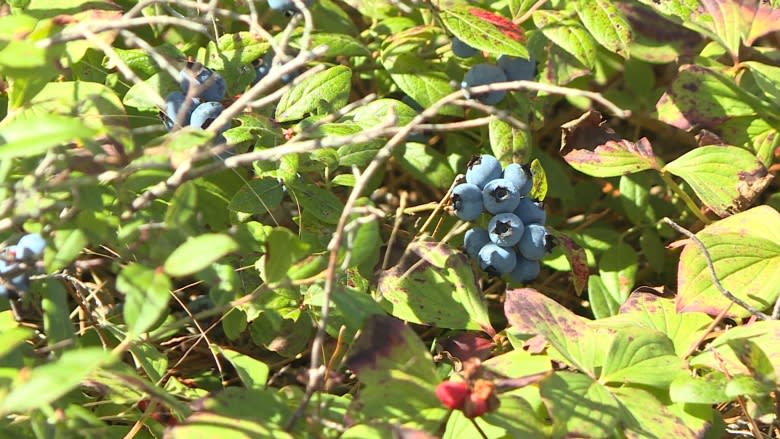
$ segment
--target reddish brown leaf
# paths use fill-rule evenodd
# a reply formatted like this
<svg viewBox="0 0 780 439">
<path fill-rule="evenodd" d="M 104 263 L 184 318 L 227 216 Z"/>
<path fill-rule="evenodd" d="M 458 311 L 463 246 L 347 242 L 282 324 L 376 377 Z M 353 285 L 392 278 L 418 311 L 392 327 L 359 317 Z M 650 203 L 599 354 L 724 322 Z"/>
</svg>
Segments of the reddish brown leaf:
<svg viewBox="0 0 780 439">
<path fill-rule="evenodd" d="M 500 15 L 478 8 L 470 8 L 469 10 L 471 14 L 483 20 L 492 24 L 507 37 L 519 42 L 525 42 L 526 39 L 523 30 L 520 28 L 510 20 Z"/>
</svg>

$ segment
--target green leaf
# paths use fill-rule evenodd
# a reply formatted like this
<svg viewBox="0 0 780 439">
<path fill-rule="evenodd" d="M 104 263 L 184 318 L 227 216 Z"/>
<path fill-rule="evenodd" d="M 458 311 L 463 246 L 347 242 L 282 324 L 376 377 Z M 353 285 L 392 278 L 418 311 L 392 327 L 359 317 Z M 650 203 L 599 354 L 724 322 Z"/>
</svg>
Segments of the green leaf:
<svg viewBox="0 0 780 439">
<path fill-rule="evenodd" d="M 229 207 L 233 211 L 251 214 L 264 214 L 275 208 L 279 207 L 284 196 L 281 183 L 273 178 L 264 178 L 257 180 L 253 180 L 244 185 L 233 197 L 230 202 Z"/>
<path fill-rule="evenodd" d="M 717 404 L 729 401 L 731 398 L 725 394 L 725 390 L 728 380 L 724 374 L 720 372 L 713 372 L 702 377 L 695 377 L 685 374 L 679 375 L 671 384 L 669 388 L 669 395 L 672 401 L 677 402 L 709 404 Z"/>
<path fill-rule="evenodd" d="M 780 135 L 777 128 L 771 125 L 766 121 L 757 117 L 745 116 L 731 119 L 720 126 L 721 131 L 724 143 L 741 147 L 753 152 L 762 163 L 769 169 L 774 159 L 774 151 L 780 144 Z"/>
<path fill-rule="evenodd" d="M 599 274 L 607 291 L 612 295 L 612 299 L 619 305 L 622 305 L 632 290 L 634 285 L 638 266 L 638 260 L 635 249 L 621 241 L 610 247 L 604 252 L 599 261 Z"/>
<path fill-rule="evenodd" d="M 129 350 L 137 367 L 141 368 L 151 381 L 155 382 L 159 382 L 166 374 L 168 366 L 168 358 L 166 354 L 160 352 L 150 343 L 142 343 L 132 344 Z"/>
<path fill-rule="evenodd" d="M 472 6 L 454 6 L 456 7 L 442 9 L 440 16 L 446 28 L 462 41 L 479 50 L 496 55 L 506 54 L 528 59 L 528 52 L 523 43 L 525 39 L 522 29 L 504 17 L 483 9 Z"/>
<path fill-rule="evenodd" d="M 530 288 L 508 290 L 504 306 L 506 317 L 511 326 L 523 333 L 542 335 L 558 352 L 563 358 L 565 362 L 576 367 L 582 371 L 593 375 L 597 367 L 600 366 L 606 353 L 603 346 L 608 336 L 598 334 L 590 327 L 585 319 L 576 315 L 551 299 Z"/>
<path fill-rule="evenodd" d="M 598 381 L 605 384 L 633 384 L 665 389 L 677 375 L 686 373 L 682 359 L 676 356 L 672 342 L 667 336 L 660 332 L 649 331 L 645 328 L 621 329 L 612 342 Z"/>
<path fill-rule="evenodd" d="M 398 265 L 382 273 L 379 281 L 378 290 L 384 301 L 383 305 L 392 315 L 411 322 L 453 329 L 481 329 L 489 333 L 493 332 L 487 312 L 487 307 L 467 258 L 463 253 L 454 251 L 442 244 L 427 242 L 413 243 L 408 247 L 404 256 Z"/>
<path fill-rule="evenodd" d="M 491 148 L 494 156 L 505 166 L 511 163 L 525 163 L 529 162 L 532 139 L 530 130 L 521 130 L 514 127 L 508 123 L 496 117 L 491 117 L 489 124 L 489 136 Z"/>
<path fill-rule="evenodd" d="M 621 175 L 619 186 L 620 194 L 620 200 L 626 214 L 633 224 L 637 225 L 650 224 L 655 224 L 657 220 L 655 213 L 652 206 L 649 201 L 650 195 L 650 190 L 657 177 L 649 172 Z"/>
<path fill-rule="evenodd" d="M 382 98 L 361 106 L 346 114 L 339 122 L 351 121 L 361 126 L 365 129 L 372 128 L 388 120 L 391 116 L 397 118 L 397 125 L 407 125 L 413 118 L 417 116 L 417 112 L 404 102 L 394 99 L 386 98 Z"/>
<path fill-rule="evenodd" d="M 561 125 L 563 133 L 560 153 L 571 166 L 581 172 L 596 177 L 610 177 L 639 172 L 644 170 L 660 168 L 650 143 L 645 137 L 636 142 L 632 142 L 622 138 L 611 129 L 605 126 L 600 113 L 591 110 L 579 118 Z"/>
<path fill-rule="evenodd" d="M 259 58 L 267 52 L 271 46 L 268 42 L 261 40 L 259 36 L 249 32 L 244 31 L 233 34 L 225 34 L 219 37 L 216 42 L 210 40 L 206 48 L 205 64 L 208 68 L 220 71 L 224 71 L 246 65 Z"/>
<path fill-rule="evenodd" d="M 664 169 L 670 173 L 682 178 L 689 184 L 700 199 L 717 214 L 722 217 L 739 211 L 751 205 L 756 198 L 767 186 L 772 178 L 765 166 L 752 154 L 744 149 L 732 146 L 704 146 L 695 149 L 667 164 Z"/>
<path fill-rule="evenodd" d="M 172 288 L 171 280 L 164 274 L 157 270 L 132 262 L 121 270 L 117 279 L 117 289 L 125 295 L 125 305 L 123 309 L 124 319 L 128 326 L 128 335 L 139 335 L 151 329 L 160 319 L 166 311 Z"/>
<path fill-rule="evenodd" d="M 269 367 L 264 363 L 244 354 L 229 349 L 221 348 L 220 352 L 234 367 L 242 383 L 249 389 L 261 389 L 265 387 L 269 372 Z"/>
<path fill-rule="evenodd" d="M 349 35 L 342 33 L 333 33 L 320 32 L 311 34 L 311 47 L 327 46 L 327 50 L 322 57 L 335 57 L 339 56 L 350 57 L 370 56 L 370 52 L 360 41 Z M 293 47 L 300 48 L 300 41 L 297 37 L 290 42 Z"/>
<path fill-rule="evenodd" d="M 540 392 L 553 420 L 553 437 L 609 437 L 614 434 L 620 414 L 618 402 L 602 384 L 585 375 L 569 372 L 559 371 L 540 382 Z"/>
<path fill-rule="evenodd" d="M 610 293 L 605 286 L 600 276 L 594 275 L 588 276 L 588 298 L 593 314 L 596 319 L 601 319 L 615 315 L 619 312 L 620 305 Z"/>
<path fill-rule="evenodd" d="M 352 72 L 348 67 L 339 65 L 315 74 L 287 91 L 280 100 L 276 108 L 275 117 L 278 122 L 287 122 L 301 119 L 308 114 L 318 114 L 327 113 L 343 107 L 347 102 L 350 95 Z"/>
<path fill-rule="evenodd" d="M 399 320 L 385 315 L 374 315 L 369 317 L 363 330 L 353 346 L 347 361 L 347 366 L 354 371 L 363 386 L 358 398 L 355 402 L 360 408 L 361 415 L 375 419 L 382 419 L 391 422 L 398 421 L 407 426 L 421 428 L 430 431 L 436 428 L 446 412 L 434 393 L 436 385 L 440 380 L 435 371 L 431 357 L 425 346 L 412 329 Z"/>
<path fill-rule="evenodd" d="M 164 107 L 164 97 L 169 93 L 173 91 L 179 90 L 179 86 L 175 79 L 170 77 L 167 73 L 157 73 L 140 83 L 135 84 L 128 90 L 121 102 L 126 106 L 135 108 L 140 111 L 158 111 Z"/>
<path fill-rule="evenodd" d="M 697 439 L 703 437 L 695 432 L 684 419 L 677 415 L 650 393 L 639 388 L 626 386 L 610 389 L 618 399 L 621 409 L 620 421 L 623 426 L 625 436 L 632 438 L 645 438 L 649 439 L 667 437 L 691 439 Z"/>
<path fill-rule="evenodd" d="M 68 293 L 59 281 L 52 279 L 45 280 L 45 288 L 46 294 L 42 295 L 41 300 L 41 307 L 44 313 L 43 317 L 47 343 L 50 347 L 55 346 L 64 341 L 73 341 L 75 338 L 74 328 L 69 316 Z"/>
<path fill-rule="evenodd" d="M 75 258 L 79 256 L 88 243 L 87 235 L 80 229 L 62 229 L 55 231 L 53 240 L 55 252 L 46 252 L 44 259 L 46 270 L 48 272 L 54 272 L 70 264 Z"/>
<path fill-rule="evenodd" d="M 79 118 L 50 114 L 36 119 L 15 119 L 0 128 L 0 160 L 6 160 L 18 157 L 26 157 L 43 154 L 53 147 L 93 136 L 96 132 L 84 125 L 83 120 Z"/>
<path fill-rule="evenodd" d="M 590 69 L 594 69 L 596 60 L 596 52 L 597 50 L 595 42 L 591 36 L 577 21 L 568 18 L 569 14 L 562 11 L 538 10 L 533 13 L 533 20 L 536 27 L 551 41 L 573 56 L 581 63 Z"/>
<path fill-rule="evenodd" d="M 625 58 L 628 58 L 629 52 L 629 45 L 633 39 L 633 33 L 630 25 L 622 13 L 618 10 L 613 2 L 609 0 L 578 0 L 576 3 L 576 12 L 585 27 L 595 39 L 603 46 L 613 52 Z"/>
<path fill-rule="evenodd" d="M 26 379 L 15 386 L 0 404 L 0 411 L 3 415 L 14 412 L 21 413 L 44 406 L 58 399 L 77 387 L 82 381 L 99 368 L 112 362 L 117 359 L 110 353 L 98 348 L 82 348 L 77 350 L 65 352 L 59 359 L 51 363 L 34 368 Z"/>
<path fill-rule="evenodd" d="M 212 233 L 208 233 L 190 239 L 185 242 L 169 255 L 164 264 L 164 269 L 167 274 L 175 277 L 186 276 L 197 272 L 205 268 L 222 257 L 238 249 L 238 244 L 229 236 L 222 234 Z"/>
<path fill-rule="evenodd" d="M 388 55 L 383 52 L 382 63 L 396 85 L 406 94 L 423 108 L 428 108 L 446 96 L 453 92 L 450 83 L 451 79 L 449 74 L 437 65 L 433 65 L 415 54 L 405 53 L 398 55 Z M 463 110 L 458 107 L 447 105 L 440 110 L 440 114 L 458 116 L 463 114 Z"/>
<path fill-rule="evenodd" d="M 299 238 L 286 228 L 277 227 L 270 233 L 265 242 L 266 246 L 265 265 L 264 279 L 268 282 L 276 282 L 285 278 L 292 264 L 307 255 L 310 246 L 301 241 Z"/>
<path fill-rule="evenodd" d="M 288 189 L 291 195 L 303 209 L 307 213 L 326 224 L 337 224 L 344 207 L 343 203 L 331 192 L 313 184 L 304 182 L 296 179 L 287 183 Z"/>
<path fill-rule="evenodd" d="M 186 182 L 177 189 L 172 198 L 165 215 L 165 222 L 167 226 L 172 228 L 185 226 L 190 221 L 197 216 L 198 212 L 197 187 L 193 182 Z"/>
<path fill-rule="evenodd" d="M 445 189 L 451 185 L 455 177 L 455 174 L 444 156 L 435 149 L 423 143 L 408 142 L 395 149 L 394 156 L 399 164 L 416 179 L 436 188 Z"/>
<path fill-rule="evenodd" d="M 766 310 L 773 306 L 780 292 L 777 287 L 780 281 L 780 213 L 766 205 L 753 208 L 711 224 L 696 234 L 708 250 L 716 273 L 722 285 L 734 295 L 760 310 Z M 684 312 L 699 311 L 715 316 L 731 304 L 730 300 L 723 296 L 713 283 L 705 258 L 696 245 L 691 242 L 685 246 L 681 255 L 678 270 L 677 309 Z M 748 311 L 736 305 L 731 307 L 728 315 L 740 317 L 750 316 Z"/>
<path fill-rule="evenodd" d="M 751 71 L 753 77 L 757 84 L 767 97 L 769 99 L 775 101 L 780 100 L 780 67 L 777 67 L 753 61 L 749 61 L 742 64 Z"/>
<path fill-rule="evenodd" d="M 535 158 L 530 164 L 530 168 L 532 176 L 532 186 L 529 195 L 535 200 L 544 201 L 547 195 L 548 185 L 546 173 L 539 159 Z"/>
</svg>

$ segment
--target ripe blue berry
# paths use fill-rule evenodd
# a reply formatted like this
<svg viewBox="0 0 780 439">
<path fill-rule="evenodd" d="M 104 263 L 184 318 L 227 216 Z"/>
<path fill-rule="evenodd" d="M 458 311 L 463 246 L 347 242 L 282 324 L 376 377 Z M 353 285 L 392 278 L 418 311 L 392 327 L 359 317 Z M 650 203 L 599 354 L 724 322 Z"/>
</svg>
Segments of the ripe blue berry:
<svg viewBox="0 0 780 439">
<path fill-rule="evenodd" d="M 455 55 L 459 57 L 466 58 L 474 56 L 478 54 L 478 50 L 472 47 L 458 38 L 454 36 L 451 43 L 452 50 Z"/>
<path fill-rule="evenodd" d="M 33 233 L 22 236 L 16 246 L 16 259 L 18 260 L 32 258 L 36 258 L 41 256 L 46 246 L 46 240 L 39 234 Z"/>
<path fill-rule="evenodd" d="M 522 283 L 530 282 L 538 277 L 540 270 L 540 265 L 539 261 L 530 260 L 518 255 L 515 267 L 510 274 L 510 279 L 515 282 Z"/>
<path fill-rule="evenodd" d="M 464 235 L 464 248 L 466 253 L 473 258 L 477 259 L 480 249 L 491 241 L 487 230 L 476 227 L 466 231 Z"/>
<path fill-rule="evenodd" d="M 220 102 L 205 102 L 196 107 L 193 112 L 190 119 L 190 125 L 195 128 L 204 129 L 208 128 L 215 119 L 221 114 L 224 108 Z M 219 134 L 220 134 L 227 130 L 230 126 L 226 125 L 220 129 Z"/>
<path fill-rule="evenodd" d="M 531 223 L 544 224 L 546 220 L 546 214 L 541 203 L 538 203 L 527 197 L 523 197 L 513 212 L 516 215 L 521 219 L 523 223 L 527 225 Z"/>
<path fill-rule="evenodd" d="M 255 67 L 256 75 L 253 84 L 257 83 L 266 76 L 267 76 L 271 69 L 274 56 L 274 50 L 269 50 L 263 57 L 258 59 L 253 62 L 253 66 Z"/>
<path fill-rule="evenodd" d="M 491 181 L 485 185 L 482 192 L 482 196 L 484 208 L 489 212 L 495 214 L 508 212 L 512 212 L 519 205 L 521 198 L 518 189 L 511 181 L 503 178 L 499 178 Z"/>
<path fill-rule="evenodd" d="M 492 243 L 488 243 L 479 252 L 478 257 L 481 268 L 491 275 L 498 276 L 511 272 L 515 268 L 517 257 L 515 251 L 512 249 L 505 248 Z"/>
<path fill-rule="evenodd" d="M 508 79 L 513 81 L 518 80 L 533 80 L 535 76 L 536 64 L 535 60 L 533 58 L 527 59 L 505 55 L 500 55 L 497 60 L 497 65 L 505 74 Z"/>
<path fill-rule="evenodd" d="M 163 119 L 164 126 L 170 131 L 175 125 L 178 120 L 179 113 L 184 106 L 186 97 L 182 92 L 174 91 L 167 95 L 165 99 L 166 105 L 165 113 Z M 181 117 L 181 126 L 185 126 L 189 124 L 190 117 L 194 108 L 198 105 L 199 101 L 195 99 L 189 105 L 187 109 L 185 109 Z"/>
<path fill-rule="evenodd" d="M 472 157 L 467 166 L 466 177 L 467 182 L 475 185 L 482 190 L 488 182 L 502 177 L 502 173 L 501 166 L 499 162 L 494 156 L 485 154 L 484 155 Z"/>
<path fill-rule="evenodd" d="M 201 89 L 197 95 L 205 101 L 220 101 L 224 98 L 227 88 L 225 80 L 221 75 L 198 63 L 188 63 L 179 73 L 179 81 L 182 92 L 186 94 L 190 86 L 199 87 L 203 84 L 208 83 L 205 89 Z"/>
<path fill-rule="evenodd" d="M 476 64 L 469 69 L 464 78 L 461 84 L 461 88 L 473 87 L 483 85 L 487 85 L 500 82 L 505 82 L 507 78 L 503 70 L 491 64 Z M 486 94 L 482 94 L 476 98 L 481 102 L 488 105 L 494 105 L 498 103 L 503 99 L 507 92 L 505 91 L 496 91 Z"/>
<path fill-rule="evenodd" d="M 10 279 L 4 277 L 4 280 L 10 284 L 13 290 L 20 294 L 28 290 L 29 288 L 29 278 L 27 273 L 21 273 Z M 0 259 L 0 276 L 3 276 L 17 269 L 19 265 L 16 263 L 10 263 L 4 259 Z M 7 255 L 15 255 L 16 259 L 21 259 L 21 254 L 25 252 L 16 246 L 9 246 L 4 253 Z M 9 292 L 5 285 L 0 285 L 0 297 L 9 297 Z"/>
<path fill-rule="evenodd" d="M 271 9 L 278 10 L 287 13 L 293 13 L 298 12 L 298 8 L 297 8 L 292 0 L 268 0 L 268 4 Z M 310 7 L 314 0 L 305 0 L 304 2 L 308 8 Z"/>
<path fill-rule="evenodd" d="M 482 199 L 482 193 L 477 186 L 469 183 L 465 183 L 459 185 L 454 188 L 451 198 L 452 206 L 456 214 L 459 218 L 467 221 L 471 221 L 479 217 L 483 210 Z"/>
<path fill-rule="evenodd" d="M 532 179 L 532 175 L 529 168 L 515 163 L 509 165 L 504 169 L 503 178 L 512 181 L 519 190 L 520 196 L 526 196 L 530 191 L 533 183 Z"/>
<path fill-rule="evenodd" d="M 510 247 L 518 243 L 522 237 L 524 232 L 524 226 L 521 220 L 515 215 L 511 213 L 501 213 L 494 216 L 490 221 L 488 227 L 489 237 L 492 242 L 500 246 L 506 247 Z"/>
<path fill-rule="evenodd" d="M 543 258 L 548 251 L 547 244 L 547 237 L 548 235 L 543 225 L 539 224 L 527 224 L 524 232 L 517 246 L 521 254 L 526 258 L 530 260 L 539 260 Z"/>
</svg>

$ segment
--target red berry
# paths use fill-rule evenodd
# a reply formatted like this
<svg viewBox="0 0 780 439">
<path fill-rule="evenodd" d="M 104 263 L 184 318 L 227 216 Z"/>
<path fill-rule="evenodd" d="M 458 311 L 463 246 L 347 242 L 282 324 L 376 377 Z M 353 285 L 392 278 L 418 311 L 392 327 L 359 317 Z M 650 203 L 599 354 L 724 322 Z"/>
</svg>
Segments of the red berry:
<svg viewBox="0 0 780 439">
<path fill-rule="evenodd" d="M 482 415 L 488 411 L 488 404 L 487 400 L 480 395 L 472 393 L 464 404 L 463 409 L 464 415 L 468 418 L 473 418 L 478 417 Z"/>
<path fill-rule="evenodd" d="M 463 382 L 447 381 L 439 384 L 436 389 L 435 394 L 442 403 L 444 405 L 450 409 L 461 409 L 466 399 L 470 394 L 470 390 L 467 383 Z"/>
</svg>

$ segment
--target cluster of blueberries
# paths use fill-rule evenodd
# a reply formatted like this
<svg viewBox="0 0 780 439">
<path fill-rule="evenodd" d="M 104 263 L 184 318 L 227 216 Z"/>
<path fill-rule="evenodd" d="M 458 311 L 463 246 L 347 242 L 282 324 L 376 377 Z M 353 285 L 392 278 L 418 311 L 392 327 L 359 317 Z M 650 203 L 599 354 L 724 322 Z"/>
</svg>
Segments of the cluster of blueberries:
<svg viewBox="0 0 780 439">
<path fill-rule="evenodd" d="M 534 58 L 526 59 L 501 54 L 497 59 L 497 65 L 482 63 L 474 65 L 468 70 L 461 83 L 461 88 L 473 87 L 483 85 L 487 85 L 500 82 L 522 80 L 532 80 L 535 76 L 536 64 Z M 462 58 L 469 58 L 480 54 L 477 50 L 456 37 L 453 37 L 451 46 L 454 54 Z M 506 95 L 507 91 L 495 91 L 476 98 L 485 104 L 494 105 L 500 102 Z"/>
<path fill-rule="evenodd" d="M 18 297 L 29 289 L 29 274 L 30 268 L 34 266 L 34 262 L 41 256 L 46 246 L 46 242 L 40 234 L 34 233 L 25 235 L 19 239 L 16 245 L 12 245 L 3 249 L 0 255 L 0 277 L 2 277 L 2 281 L 0 281 L 0 297 Z"/>
<path fill-rule="evenodd" d="M 455 214 L 461 219 L 468 221 L 476 220 L 485 210 L 493 215 L 488 224 L 487 230 L 477 227 L 469 229 L 464 236 L 464 245 L 466 253 L 477 261 L 482 269 L 492 276 L 509 275 L 512 280 L 519 283 L 528 282 L 536 278 L 540 271 L 540 261 L 551 248 L 552 240 L 544 226 L 546 215 L 541 204 L 534 201 L 528 196 L 534 180 L 529 167 L 511 163 L 503 170 L 498 160 L 493 155 L 482 155 L 473 158 L 469 163 L 466 175 L 466 183 L 459 184 L 453 190 L 451 201 Z"/>
<path fill-rule="evenodd" d="M 206 129 L 224 111 L 224 107 L 220 101 L 224 100 L 227 88 L 224 78 L 218 73 L 196 62 L 188 62 L 180 72 L 178 80 L 181 90 L 172 92 L 165 97 L 166 105 L 165 112 L 160 114 L 164 126 L 169 131 L 178 126 L 189 126 L 200 129 Z M 219 132 L 218 143 L 225 143 L 222 133 L 231 127 L 227 124 Z"/>
</svg>

